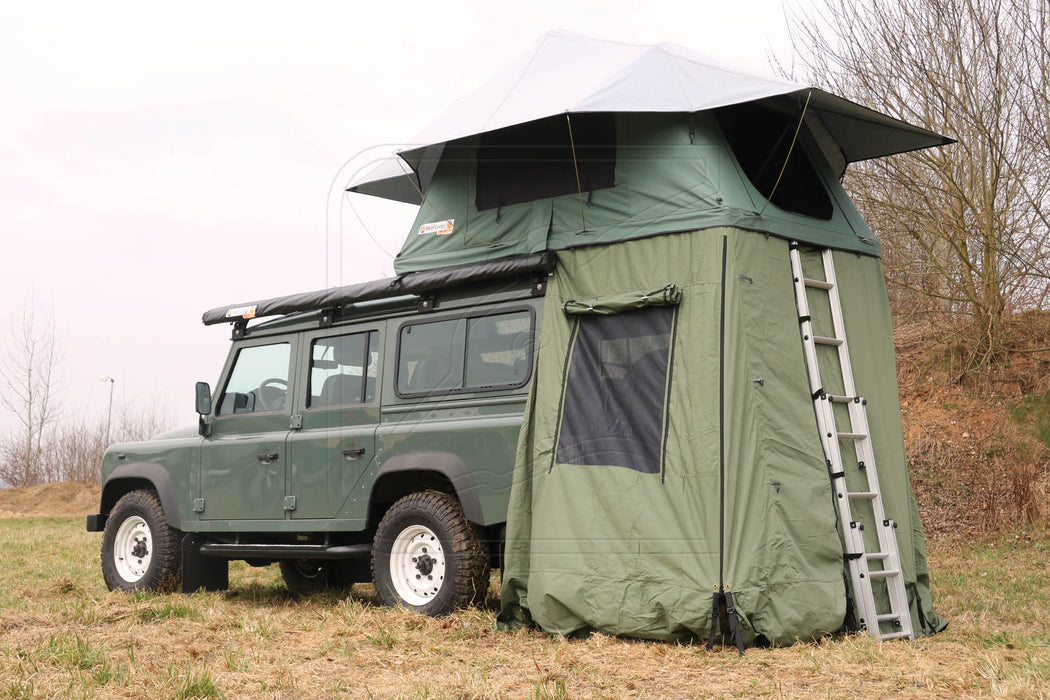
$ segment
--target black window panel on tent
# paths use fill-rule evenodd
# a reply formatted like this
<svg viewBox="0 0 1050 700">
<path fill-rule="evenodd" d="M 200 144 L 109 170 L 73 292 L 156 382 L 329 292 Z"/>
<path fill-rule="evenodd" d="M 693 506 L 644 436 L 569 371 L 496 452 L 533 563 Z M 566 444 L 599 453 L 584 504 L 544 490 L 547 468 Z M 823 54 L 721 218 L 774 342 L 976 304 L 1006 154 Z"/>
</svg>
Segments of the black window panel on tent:
<svg viewBox="0 0 1050 700">
<path fill-rule="evenodd" d="M 788 109 L 776 109 L 757 103 L 747 103 L 715 109 L 714 114 L 739 164 L 756 189 L 773 204 L 783 210 L 828 221 L 833 215 L 833 205 L 821 179 L 802 144 L 794 141 L 802 106 L 790 105 Z"/>
<path fill-rule="evenodd" d="M 616 144 L 615 123 L 612 114 L 574 114 L 551 117 L 490 132 L 481 135 L 477 155 L 476 208 L 484 210 L 547 198 L 612 187 L 614 183 Z"/>
<path fill-rule="evenodd" d="M 662 473 L 667 392 L 671 350 L 677 306 L 660 306 L 621 314 L 579 316 L 565 383 L 555 462 L 562 464 L 622 466 L 649 474 Z"/>
</svg>

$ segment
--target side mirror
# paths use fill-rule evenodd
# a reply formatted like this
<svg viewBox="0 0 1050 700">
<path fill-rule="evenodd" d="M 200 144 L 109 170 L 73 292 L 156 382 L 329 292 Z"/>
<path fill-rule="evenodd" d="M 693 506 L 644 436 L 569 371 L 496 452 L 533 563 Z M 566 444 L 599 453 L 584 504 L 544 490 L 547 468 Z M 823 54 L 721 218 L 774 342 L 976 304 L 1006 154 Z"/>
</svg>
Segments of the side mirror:
<svg viewBox="0 0 1050 700">
<path fill-rule="evenodd" d="M 197 382 L 195 386 L 196 394 L 196 412 L 202 416 L 210 414 L 211 410 L 211 392 L 210 385 L 206 382 Z"/>
<path fill-rule="evenodd" d="M 211 426 L 204 417 L 211 413 L 211 390 L 208 382 L 197 382 L 195 386 L 195 403 L 196 411 L 199 415 L 199 435 L 206 437 L 210 435 L 211 431 Z"/>
</svg>

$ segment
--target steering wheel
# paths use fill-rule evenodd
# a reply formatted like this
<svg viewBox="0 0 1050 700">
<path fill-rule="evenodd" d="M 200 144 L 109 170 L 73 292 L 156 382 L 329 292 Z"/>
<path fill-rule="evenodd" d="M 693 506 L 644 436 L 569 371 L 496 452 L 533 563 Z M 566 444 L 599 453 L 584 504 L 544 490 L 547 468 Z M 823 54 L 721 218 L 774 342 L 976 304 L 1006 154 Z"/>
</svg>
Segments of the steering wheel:
<svg viewBox="0 0 1050 700">
<path fill-rule="evenodd" d="M 283 410 L 287 394 L 288 383 L 285 379 L 279 378 L 268 378 L 261 383 L 255 392 L 258 402 L 263 410 Z"/>
</svg>

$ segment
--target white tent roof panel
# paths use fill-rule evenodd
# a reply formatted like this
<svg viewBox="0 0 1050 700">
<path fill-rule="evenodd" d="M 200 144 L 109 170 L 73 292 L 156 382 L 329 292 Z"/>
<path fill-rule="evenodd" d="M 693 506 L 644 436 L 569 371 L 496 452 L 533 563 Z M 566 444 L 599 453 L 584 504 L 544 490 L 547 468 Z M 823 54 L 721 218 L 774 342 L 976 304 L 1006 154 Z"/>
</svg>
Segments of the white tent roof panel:
<svg viewBox="0 0 1050 700">
<path fill-rule="evenodd" d="M 811 92 L 809 110 L 821 119 L 847 163 L 948 143 L 952 140 L 892 118 L 816 88 L 741 71 L 674 44 L 640 45 L 592 39 L 553 31 L 543 36 L 528 53 L 511 64 L 476 90 L 453 103 L 446 112 L 412 139 L 409 145 L 374 170 L 351 183 L 349 190 L 411 203 L 419 203 L 446 142 L 564 113 L 599 112 L 697 112 L 786 94 Z"/>
</svg>

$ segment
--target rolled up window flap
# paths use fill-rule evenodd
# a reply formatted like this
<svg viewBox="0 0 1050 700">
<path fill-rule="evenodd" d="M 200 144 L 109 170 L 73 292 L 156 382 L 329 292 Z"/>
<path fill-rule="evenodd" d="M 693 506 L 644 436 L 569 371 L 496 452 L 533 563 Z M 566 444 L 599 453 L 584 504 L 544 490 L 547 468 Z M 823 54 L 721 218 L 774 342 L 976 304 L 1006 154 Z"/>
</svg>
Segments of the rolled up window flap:
<svg viewBox="0 0 1050 700">
<path fill-rule="evenodd" d="M 678 305 L 682 297 L 682 291 L 674 284 L 669 284 L 663 287 L 652 290 L 644 290 L 588 299 L 566 301 L 563 307 L 566 314 L 573 315 L 610 315 L 657 306 Z"/>
</svg>

